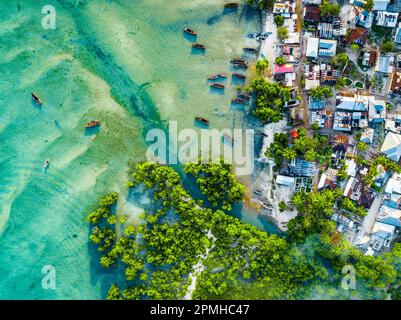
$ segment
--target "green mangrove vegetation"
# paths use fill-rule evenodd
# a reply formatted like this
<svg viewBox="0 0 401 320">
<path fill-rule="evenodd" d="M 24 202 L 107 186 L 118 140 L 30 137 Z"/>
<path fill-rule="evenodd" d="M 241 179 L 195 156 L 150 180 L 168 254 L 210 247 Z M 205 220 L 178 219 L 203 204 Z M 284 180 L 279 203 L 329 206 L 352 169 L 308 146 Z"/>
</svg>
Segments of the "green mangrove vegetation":
<svg viewBox="0 0 401 320">
<path fill-rule="evenodd" d="M 243 201 L 244 187 L 239 184 L 232 172 L 232 167 L 221 159 L 216 162 L 205 163 L 199 162 L 187 164 L 184 168 L 185 173 L 195 179 L 201 192 L 211 203 L 214 208 L 204 208 L 202 201 L 194 199 L 182 185 L 180 175 L 171 167 L 151 162 L 130 163 L 128 187 L 152 194 L 154 199 L 140 223 L 134 224 L 124 216 L 118 218 L 116 202 L 121 201 L 116 193 L 111 193 L 101 199 L 95 209 L 86 216 L 91 226 L 90 240 L 100 251 L 100 263 L 103 268 L 124 273 L 125 283 L 116 282 L 112 284 L 107 295 L 106 299 L 181 299 L 185 298 L 200 299 L 270 299 L 345 298 L 353 297 L 364 298 L 385 297 L 389 294 L 395 297 L 400 283 L 401 259 L 401 246 L 397 243 L 392 252 L 379 257 L 366 256 L 348 244 L 336 230 L 334 222 L 330 220 L 335 205 L 341 205 L 348 210 L 354 210 L 342 198 L 338 189 L 314 193 L 298 193 L 291 199 L 300 214 L 289 223 L 288 238 L 268 234 L 227 214 L 234 202 Z M 353 265 L 357 271 L 358 290 L 348 291 L 341 289 L 342 269 L 347 264 Z M 193 266 L 201 261 L 203 269 L 197 276 L 195 289 L 189 290 Z M 287 137 L 280 136 L 274 140 L 280 139 L 284 141 Z"/>
<path fill-rule="evenodd" d="M 251 92 L 255 92 L 257 97 L 256 100 L 256 108 L 252 111 L 253 115 L 263 122 L 267 123 L 270 122 L 278 122 L 284 118 L 284 110 L 285 102 L 290 99 L 290 92 L 288 88 L 283 87 L 277 83 L 271 82 L 261 78 L 257 78 L 252 81 L 248 87 L 247 90 Z"/>
</svg>

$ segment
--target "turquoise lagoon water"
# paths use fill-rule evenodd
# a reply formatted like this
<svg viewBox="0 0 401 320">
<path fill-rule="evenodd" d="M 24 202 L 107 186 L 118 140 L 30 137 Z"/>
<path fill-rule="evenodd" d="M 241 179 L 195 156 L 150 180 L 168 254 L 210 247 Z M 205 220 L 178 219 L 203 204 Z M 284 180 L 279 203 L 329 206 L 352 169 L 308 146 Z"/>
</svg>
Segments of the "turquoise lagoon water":
<svg viewBox="0 0 401 320">
<path fill-rule="evenodd" d="M 223 0 L 194 0 L 190 1 L 168 0 L 73 1 L 1 0 L 0 5 L 0 284 L 0 299 L 96 299 L 103 298 L 114 274 L 100 270 L 97 255 L 88 243 L 88 226 L 83 215 L 103 193 L 114 190 L 123 194 L 128 159 L 143 160 L 146 148 L 144 136 L 149 128 L 165 128 L 169 120 L 177 120 L 179 128 L 192 128 L 194 116 L 206 116 L 217 129 L 246 126 L 242 111 L 231 110 L 230 103 L 235 88 L 232 84 L 222 96 L 209 91 L 205 80 L 210 74 L 229 71 L 229 59 L 241 55 L 242 46 L 255 45 L 245 35 L 260 30 L 258 13 L 241 9 L 237 12 L 222 13 Z M 183 36 L 182 29 L 187 24 L 199 32 L 198 41 L 207 45 L 206 55 L 200 55 L 191 53 L 190 39 Z M 42 6 L 53 4 L 57 11 L 57 30 L 44 30 L 41 26 Z M 56 267 L 56 290 L 44 290 L 41 285 L 42 269 L 46 264 Z M 103 120 L 100 130 L 87 131 L 83 129 L 85 123 L 95 119 Z M 35 92 L 45 101 L 41 109 L 31 103 L 30 92 Z M 258 224 L 257 217 L 244 212 L 239 215 L 246 221 Z M 45 159 L 50 159 L 50 167 L 45 173 L 42 166 Z"/>
</svg>

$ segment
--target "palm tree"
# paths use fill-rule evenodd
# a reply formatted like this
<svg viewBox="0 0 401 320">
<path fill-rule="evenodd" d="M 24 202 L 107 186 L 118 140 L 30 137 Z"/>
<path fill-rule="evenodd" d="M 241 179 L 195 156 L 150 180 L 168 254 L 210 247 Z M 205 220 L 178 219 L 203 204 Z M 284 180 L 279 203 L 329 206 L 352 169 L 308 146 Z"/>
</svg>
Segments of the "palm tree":
<svg viewBox="0 0 401 320">
<path fill-rule="evenodd" d="M 292 148 L 288 148 L 288 147 L 283 149 L 282 154 L 283 158 L 287 160 L 291 160 L 295 159 L 296 155 L 297 155 L 295 150 Z"/>
<path fill-rule="evenodd" d="M 305 160 L 307 161 L 311 161 L 309 162 L 315 161 L 315 160 L 317 156 L 317 152 L 315 150 L 311 149 L 310 149 L 306 151 L 305 156 Z"/>
</svg>

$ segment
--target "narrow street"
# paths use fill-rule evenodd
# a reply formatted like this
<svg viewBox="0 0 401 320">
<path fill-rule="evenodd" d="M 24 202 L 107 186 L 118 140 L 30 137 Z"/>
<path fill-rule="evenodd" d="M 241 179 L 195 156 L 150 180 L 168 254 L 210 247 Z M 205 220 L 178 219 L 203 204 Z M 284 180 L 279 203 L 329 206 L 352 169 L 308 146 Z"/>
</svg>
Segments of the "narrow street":
<svg viewBox="0 0 401 320">
<path fill-rule="evenodd" d="M 303 74 L 302 69 L 303 60 L 305 59 L 304 46 L 304 41 L 302 29 L 303 22 L 302 1 L 298 0 L 296 2 L 297 26 L 297 30 L 300 35 L 300 53 L 298 71 L 296 77 L 295 84 L 302 98 L 300 105 L 303 109 L 304 128 L 309 129 L 309 119 L 308 100 L 307 96 L 304 92 L 301 84 L 302 74 Z"/>
</svg>

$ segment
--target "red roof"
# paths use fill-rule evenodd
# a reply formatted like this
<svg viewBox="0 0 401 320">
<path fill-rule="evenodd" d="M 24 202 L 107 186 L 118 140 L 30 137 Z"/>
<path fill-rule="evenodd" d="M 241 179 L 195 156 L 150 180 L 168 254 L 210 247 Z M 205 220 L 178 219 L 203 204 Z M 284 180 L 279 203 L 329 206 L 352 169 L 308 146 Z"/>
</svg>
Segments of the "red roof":
<svg viewBox="0 0 401 320">
<path fill-rule="evenodd" d="M 292 73 L 293 71 L 293 64 L 285 64 L 280 66 L 280 65 L 275 64 L 274 74 L 285 73 Z"/>
</svg>

